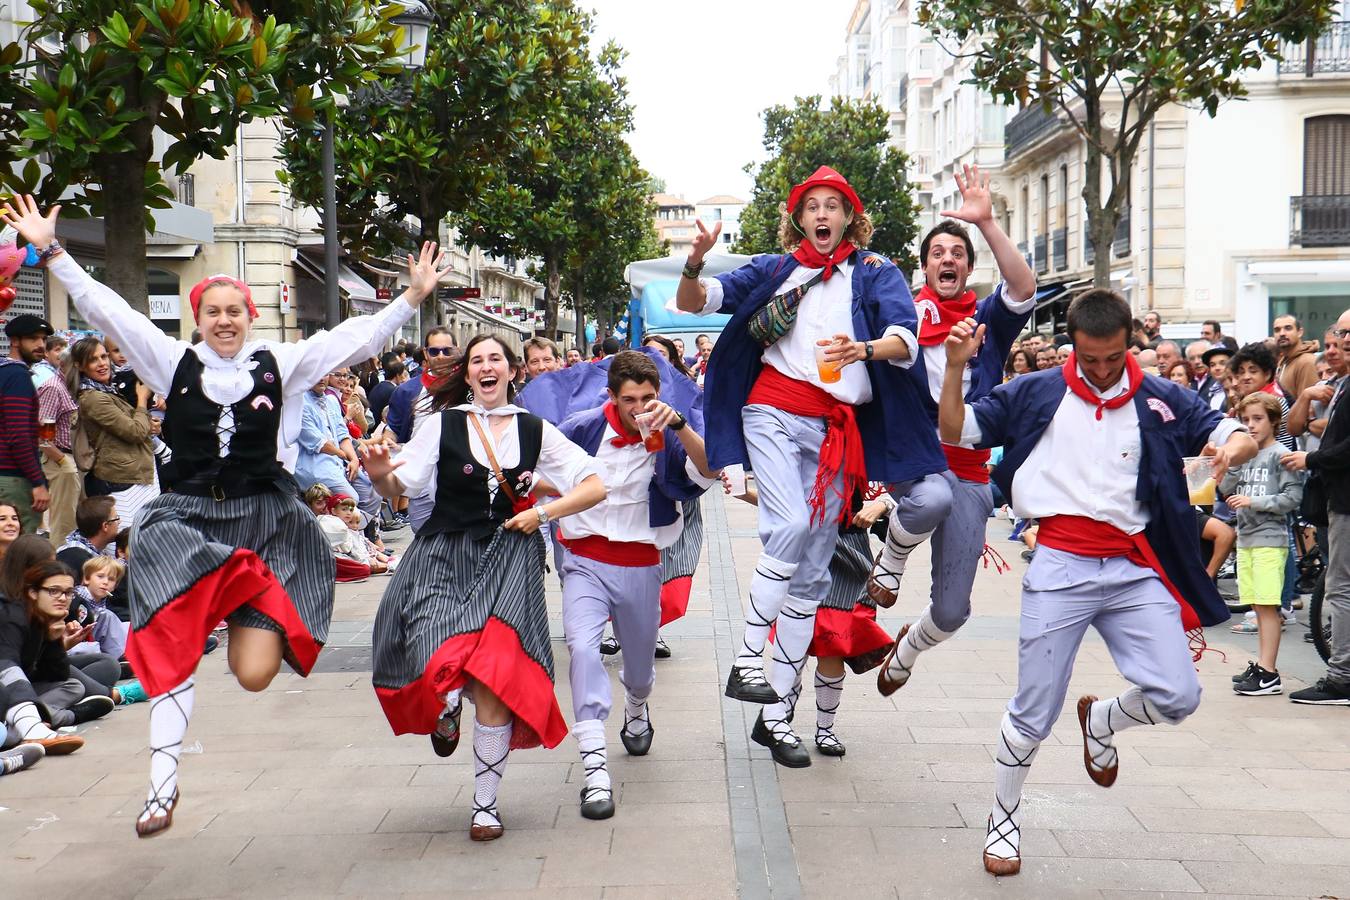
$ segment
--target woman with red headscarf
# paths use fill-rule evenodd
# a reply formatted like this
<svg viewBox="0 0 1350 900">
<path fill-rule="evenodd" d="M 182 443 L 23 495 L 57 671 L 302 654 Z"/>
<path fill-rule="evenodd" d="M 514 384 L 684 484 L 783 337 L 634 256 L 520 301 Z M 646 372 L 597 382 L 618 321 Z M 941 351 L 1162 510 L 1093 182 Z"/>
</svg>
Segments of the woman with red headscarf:
<svg viewBox="0 0 1350 900">
<path fill-rule="evenodd" d="M 5 203 L 0 213 L 39 253 L 87 321 L 119 343 L 143 383 L 167 401 L 162 437 L 174 452 L 161 477 L 168 492 L 146 506 L 134 524 L 131 553 L 138 561 L 129 575 L 132 629 L 126 653 L 151 698 L 151 783 L 147 802 L 135 825 L 142 838 L 169 828 L 178 799 L 177 774 L 179 754 L 193 707 L 193 675 L 208 634 L 221 619 L 229 621 L 229 664 L 240 685 L 254 692 L 267 687 L 285 659 L 300 675 L 308 674 L 327 635 L 333 604 L 334 564 L 325 537 L 297 495 L 299 490 L 277 454 L 299 436 L 302 394 L 326 374 L 353 359 L 368 358 L 410 318 L 444 273 L 435 243 L 424 244 L 418 258 L 408 257 L 409 289 L 376 316 L 351 318 L 331 330 L 294 344 L 251 338 L 251 327 L 258 314 L 248 285 L 226 274 L 208 277 L 191 289 L 190 303 L 202 341 L 195 345 L 169 337 L 112 290 L 92 279 L 56 241 L 57 206 L 44 216 L 30 196 Z"/>
</svg>

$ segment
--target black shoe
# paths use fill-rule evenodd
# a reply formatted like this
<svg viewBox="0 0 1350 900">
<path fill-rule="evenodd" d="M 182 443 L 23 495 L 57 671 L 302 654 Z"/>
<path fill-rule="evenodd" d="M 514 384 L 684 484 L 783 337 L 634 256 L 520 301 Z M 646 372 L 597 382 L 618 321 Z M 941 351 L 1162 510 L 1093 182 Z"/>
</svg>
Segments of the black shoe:
<svg viewBox="0 0 1350 900">
<path fill-rule="evenodd" d="M 1303 638 L 1304 642 L 1312 644 L 1315 643 L 1315 634 L 1310 630 L 1305 633 Z"/>
<path fill-rule="evenodd" d="M 603 655 L 615 655 L 621 652 L 621 647 L 617 639 L 611 636 L 603 639 L 599 646 L 599 652 Z"/>
<path fill-rule="evenodd" d="M 776 703 L 780 698 L 768 683 L 761 669 L 732 666 L 725 690 L 725 696 L 745 702 L 762 703 Z"/>
<path fill-rule="evenodd" d="M 764 723 L 762 710 L 751 733 L 751 739 L 770 750 L 775 763 L 790 768 L 804 768 L 811 766 L 811 758 L 799 739 L 793 734 L 793 741 L 778 740 Z"/>
<path fill-rule="evenodd" d="M 133 670 L 129 662 L 122 658 L 119 662 L 120 671 L 119 676 L 119 680 L 127 680 L 135 677 Z"/>
<path fill-rule="evenodd" d="M 634 720 L 628 718 L 626 713 L 623 727 L 620 732 L 620 739 L 628 754 L 632 756 L 643 756 L 648 753 L 654 736 L 654 729 L 650 722 L 650 711 L 648 711 L 648 726 L 646 731 L 640 734 L 630 734 L 628 730 L 629 723 Z"/>
<path fill-rule="evenodd" d="M 1296 703 L 1315 705 L 1333 705 L 1350 706 L 1350 685 L 1345 685 L 1334 682 L 1329 678 L 1325 677 L 1312 687 L 1291 693 L 1290 700 Z"/>
<path fill-rule="evenodd" d="M 601 820 L 610 818 L 614 815 L 615 807 L 612 797 L 612 789 L 596 788 L 589 788 L 582 786 L 580 795 L 581 799 L 580 812 L 582 817 L 593 820 Z"/>
<path fill-rule="evenodd" d="M 666 642 L 659 636 L 655 647 L 654 658 L 659 659 L 667 659 L 671 658 L 672 654 L 670 649 Z"/>
<path fill-rule="evenodd" d="M 75 703 L 71 710 L 76 725 L 102 717 L 111 712 L 116 707 L 110 697 L 99 695 L 91 695 Z"/>
<path fill-rule="evenodd" d="M 835 757 L 843 757 L 846 753 L 846 748 L 833 732 L 822 730 L 818 728 L 815 737 L 815 744 L 819 753 L 826 756 Z"/>
<path fill-rule="evenodd" d="M 1252 696 L 1269 695 L 1282 693 L 1282 683 L 1278 672 L 1271 672 L 1258 665 L 1252 665 L 1254 670 L 1250 676 L 1241 682 L 1234 684 L 1234 692 L 1241 695 Z"/>
<path fill-rule="evenodd" d="M 1232 682 L 1235 684 L 1241 683 L 1254 675 L 1259 667 L 1254 661 L 1249 661 L 1246 668 L 1236 675 L 1232 676 Z"/>
<path fill-rule="evenodd" d="M 454 713 L 443 713 L 438 720 L 436 729 L 431 733 L 430 738 L 434 752 L 440 757 L 450 757 L 457 748 L 461 736 L 460 723 L 461 706 L 457 707 Z"/>
</svg>

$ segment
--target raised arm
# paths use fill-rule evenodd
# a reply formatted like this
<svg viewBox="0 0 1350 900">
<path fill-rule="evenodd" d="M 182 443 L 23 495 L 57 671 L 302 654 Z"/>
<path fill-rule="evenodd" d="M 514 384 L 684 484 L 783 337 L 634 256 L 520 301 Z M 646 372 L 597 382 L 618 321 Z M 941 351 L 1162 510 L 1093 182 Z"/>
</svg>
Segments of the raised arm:
<svg viewBox="0 0 1350 900">
<path fill-rule="evenodd" d="M 679 310 L 689 313 L 697 313 L 702 311 L 707 302 L 707 292 L 698 277 L 681 276 L 677 289 L 676 303 Z M 695 221 L 699 233 L 695 237 L 687 262 L 686 270 L 701 270 L 706 253 L 715 246 L 721 230 L 721 222 L 716 222 L 713 229 L 710 233 L 699 219 Z"/>
<path fill-rule="evenodd" d="M 989 175 L 981 173 L 978 167 L 966 165 L 964 169 L 964 178 L 960 173 L 954 177 L 963 199 L 961 208 L 954 211 L 943 211 L 943 215 L 975 225 L 990 248 L 1005 284 L 1004 296 L 1007 301 L 1015 303 L 1027 300 L 1036 293 L 1035 275 L 1023 256 L 994 219 Z"/>
</svg>

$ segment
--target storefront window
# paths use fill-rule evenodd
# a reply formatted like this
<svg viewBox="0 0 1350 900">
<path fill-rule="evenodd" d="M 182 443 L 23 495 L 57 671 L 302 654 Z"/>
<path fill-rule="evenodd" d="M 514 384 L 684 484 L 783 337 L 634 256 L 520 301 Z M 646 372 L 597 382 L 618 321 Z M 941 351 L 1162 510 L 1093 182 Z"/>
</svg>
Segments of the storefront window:
<svg viewBox="0 0 1350 900">
<path fill-rule="evenodd" d="M 1270 321 L 1281 315 L 1293 315 L 1298 319 L 1304 330 L 1304 338 L 1320 342 L 1325 332 L 1335 324 L 1340 315 L 1350 308 L 1350 283 L 1320 285 L 1295 285 L 1281 286 L 1289 292 L 1281 291 L 1277 294 L 1277 286 L 1272 286 L 1270 304 Z"/>
</svg>

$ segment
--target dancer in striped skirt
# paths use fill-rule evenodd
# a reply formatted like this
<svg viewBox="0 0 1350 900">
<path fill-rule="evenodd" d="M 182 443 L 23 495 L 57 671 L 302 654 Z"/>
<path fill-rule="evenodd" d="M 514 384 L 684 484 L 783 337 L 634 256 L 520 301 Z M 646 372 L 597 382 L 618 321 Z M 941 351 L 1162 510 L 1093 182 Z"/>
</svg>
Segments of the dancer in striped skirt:
<svg viewBox="0 0 1350 900">
<path fill-rule="evenodd" d="M 809 654 L 817 659 L 813 688 L 817 714 L 814 742 L 821 755 L 843 757 L 847 749 L 834 732 L 834 725 L 843 690 L 846 665 L 859 675 L 879 665 L 890 652 L 894 642 L 876 621 L 876 603 L 867 595 L 866 584 L 874 562 L 868 532 L 877 527 L 884 536 L 884 521 L 894 506 L 894 500 L 887 494 L 883 485 L 873 483 L 869 488 L 870 499 L 857 498 L 853 504 L 854 513 L 849 524 L 841 529 L 829 565 L 831 584 L 817 611 Z M 802 692 L 802 679 L 800 674 L 785 701 L 794 715 L 796 703 Z M 751 487 L 740 499 L 758 505 L 757 491 Z"/>
<path fill-rule="evenodd" d="M 496 797 L 510 749 L 558 745 L 568 733 L 553 690 L 553 664 L 544 594 L 544 543 L 538 529 L 552 519 L 581 512 L 606 498 L 594 460 L 546 421 L 510 403 L 519 362 L 511 350 L 489 335 L 478 335 L 465 346 L 464 365 L 433 389 L 432 413 L 394 461 L 383 446 L 371 446 L 362 459 L 376 489 L 385 497 L 433 495 L 436 503 L 385 592 L 373 630 L 373 680 L 379 701 L 395 733 L 429 734 L 436 754 L 448 757 L 458 745 L 462 693 L 475 703 L 474 749 L 476 781 L 469 837 L 476 841 L 494 840 L 503 833 Z M 562 496 L 540 506 L 532 506 L 531 492 L 544 483 Z"/>
<path fill-rule="evenodd" d="M 267 688 L 284 658 L 300 675 L 308 674 L 326 637 L 333 604 L 334 564 L 323 534 L 299 499 L 295 483 L 278 460 L 278 444 L 296 441 L 302 413 L 299 397 L 324 375 L 353 358 L 369 357 L 406 322 L 438 282 L 440 261 L 435 244 L 424 244 L 419 258 L 408 257 L 410 289 L 378 315 L 349 319 L 330 331 L 292 345 L 249 338 L 256 314 L 248 285 L 227 276 L 210 276 L 192 289 L 189 301 L 203 339 L 197 346 L 169 337 L 116 293 L 95 281 L 61 249 L 55 235 L 59 206 L 43 217 L 30 196 L 3 206 L 3 218 L 37 249 L 87 321 L 117 341 L 143 382 L 167 400 L 163 436 L 174 452 L 162 479 L 169 492 L 147 504 L 134 525 L 130 553 L 137 560 L 129 576 L 132 628 L 126 656 L 150 696 L 151 784 L 146 804 L 135 825 L 142 838 L 170 828 L 179 797 L 177 778 L 179 754 L 193 707 L 195 670 L 208 634 L 224 618 L 230 623 L 229 664 L 238 682 L 250 692 Z"/>
</svg>

